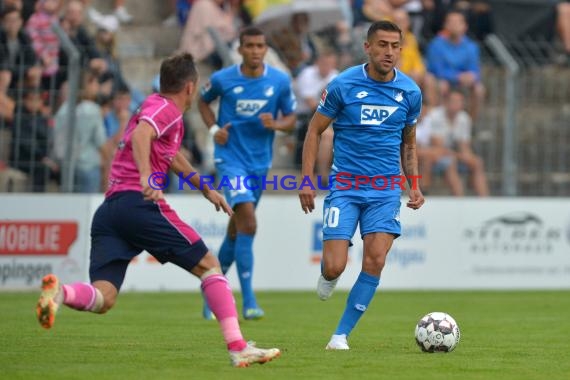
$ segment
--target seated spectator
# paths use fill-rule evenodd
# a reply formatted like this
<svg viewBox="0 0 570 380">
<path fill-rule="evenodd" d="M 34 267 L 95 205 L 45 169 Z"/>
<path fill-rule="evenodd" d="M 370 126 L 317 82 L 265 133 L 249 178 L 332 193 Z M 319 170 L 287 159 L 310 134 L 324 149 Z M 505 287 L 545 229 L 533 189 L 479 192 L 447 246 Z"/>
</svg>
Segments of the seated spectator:
<svg viewBox="0 0 570 380">
<path fill-rule="evenodd" d="M 91 70 L 83 74 L 80 98 L 76 108 L 76 120 L 73 145 L 72 160 L 75 167 L 74 176 L 74 191 L 82 193 L 95 193 L 101 191 L 102 175 L 104 168 L 103 164 L 110 158 L 107 151 L 105 129 L 101 109 L 95 101 L 99 92 L 99 83 L 97 74 Z M 65 153 L 67 130 L 67 119 L 70 106 L 66 100 L 57 112 L 55 118 L 55 156 L 60 164 L 65 158 Z"/>
<path fill-rule="evenodd" d="M 399 61 L 397 66 L 399 70 L 409 76 L 421 87 L 427 106 L 432 107 L 437 104 L 437 85 L 434 77 L 431 73 L 427 72 L 419 46 L 416 38 L 410 29 L 410 21 L 407 12 L 402 9 L 395 9 L 392 14 L 395 23 L 399 26 L 403 34 L 403 43 Z"/>
<path fill-rule="evenodd" d="M 41 78 L 41 69 L 39 65 L 29 37 L 23 28 L 23 21 L 20 13 L 15 7 L 5 7 L 1 14 L 2 27 L 0 30 L 0 91 L 3 92 L 8 88 L 13 92 L 17 85 L 35 88 L 39 86 Z"/>
<path fill-rule="evenodd" d="M 318 43 L 315 35 L 309 32 L 310 28 L 310 17 L 308 13 L 303 12 L 294 14 L 291 18 L 290 27 L 273 32 L 269 37 L 268 43 L 276 49 L 289 69 L 293 77 L 297 76 L 303 68 L 314 63 L 316 56 Z"/>
<path fill-rule="evenodd" d="M 472 121 L 469 115 L 465 110 L 464 95 L 459 91 L 455 90 L 451 90 L 448 94 L 443 106 L 438 107 L 433 110 L 430 115 L 431 135 L 431 147 L 451 150 L 454 152 L 461 169 L 466 168 L 469 172 L 471 185 L 475 193 L 479 196 L 489 196 L 489 191 L 485 173 L 483 160 L 473 152 L 471 145 L 471 131 Z"/>
<path fill-rule="evenodd" d="M 18 106 L 16 113 L 19 121 L 18 128 L 15 128 L 12 138 L 12 147 L 10 157 L 10 166 L 27 174 L 30 181 L 30 190 L 33 192 L 45 192 L 47 184 L 52 175 L 51 173 L 59 170 L 58 166 L 54 161 L 49 158 L 49 147 L 48 145 L 51 141 L 51 129 L 48 124 L 48 120 L 42 113 L 43 101 L 38 88 L 25 90 L 22 104 Z"/>
<path fill-rule="evenodd" d="M 96 47 L 94 38 L 89 33 L 84 25 L 85 18 L 84 15 L 84 6 L 82 0 L 69 0 L 65 8 L 64 15 L 60 22 L 63 29 L 69 37 L 72 42 L 77 48 L 81 56 L 81 64 L 83 68 L 88 69 L 100 75 L 107 70 L 107 64 Z M 58 84 L 61 85 L 67 78 L 67 67 L 69 63 L 69 59 L 66 53 L 60 49 L 59 58 L 60 67 Z"/>
<path fill-rule="evenodd" d="M 419 163 L 421 189 L 426 194 L 430 192 L 433 174 L 439 173 L 443 172 L 445 181 L 450 190 L 451 194 L 455 196 L 464 196 L 464 190 L 462 181 L 458 171 L 458 167 L 454 152 L 447 148 L 440 146 L 431 146 L 431 119 L 428 105 L 422 106 L 422 114 L 417 124 L 416 131 L 417 154 Z"/>
<path fill-rule="evenodd" d="M 54 87 L 56 77 L 59 67 L 59 61 L 60 43 L 58 37 L 52 28 L 52 23 L 58 22 L 58 15 L 60 8 L 61 0 L 38 0 L 35 11 L 31 16 L 27 23 L 25 28 L 32 41 L 32 45 L 36 55 L 40 62 L 42 69 L 42 88 L 47 90 Z"/>
<path fill-rule="evenodd" d="M 443 32 L 431 41 L 427 50 L 427 62 L 428 70 L 437 78 L 440 95 L 445 98 L 449 92 L 452 86 L 468 90 L 470 95 L 470 115 L 472 119 L 476 119 L 485 94 L 485 89 L 481 81 L 480 72 L 480 58 L 478 45 L 466 36 L 467 26 L 464 15 L 457 11 L 450 11 L 446 17 Z"/>
<path fill-rule="evenodd" d="M 120 87 L 125 87 L 130 88 L 131 94 L 131 104 L 130 109 L 133 113 L 144 100 L 145 96 L 140 90 L 130 87 L 123 73 L 120 60 L 117 53 L 117 31 L 118 25 L 109 24 L 103 26 L 98 29 L 95 37 L 96 47 L 106 64 L 107 69 L 100 79 L 102 84 L 101 91 L 102 95 L 110 97 L 115 90 Z"/>
<path fill-rule="evenodd" d="M 318 57 L 315 64 L 308 66 L 302 70 L 294 81 L 294 88 L 298 103 L 297 112 L 296 148 L 295 155 L 295 165 L 300 168 L 304 140 L 308 129 L 308 125 L 313 115 L 316 110 L 323 91 L 331 80 L 338 75 L 337 65 L 338 61 L 336 54 L 331 51 L 323 51 Z M 333 132 L 332 128 L 328 128 L 321 136 L 320 145 L 317 159 L 316 170 L 316 174 L 324 178 L 328 178 L 332 161 L 332 150 Z"/>
<path fill-rule="evenodd" d="M 197 61 L 207 62 L 215 71 L 222 67 L 222 62 L 221 57 L 217 54 L 215 42 L 211 36 L 207 28 L 211 28 L 218 33 L 219 37 L 229 45 L 237 37 L 236 19 L 238 10 L 233 7 L 226 9 L 223 8 L 224 0 L 195 0 L 192 5 L 188 18 L 181 37 L 180 50 L 191 53 Z"/>
</svg>

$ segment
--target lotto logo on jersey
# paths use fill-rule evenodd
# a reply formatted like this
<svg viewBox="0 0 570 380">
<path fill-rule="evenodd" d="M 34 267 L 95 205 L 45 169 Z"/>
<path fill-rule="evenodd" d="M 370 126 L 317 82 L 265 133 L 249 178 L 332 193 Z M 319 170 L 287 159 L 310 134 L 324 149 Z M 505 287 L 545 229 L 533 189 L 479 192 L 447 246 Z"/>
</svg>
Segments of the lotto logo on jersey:
<svg viewBox="0 0 570 380">
<path fill-rule="evenodd" d="M 399 107 L 384 106 L 368 105 L 362 105 L 361 110 L 361 125 L 372 125 L 379 126 L 395 112 Z"/>
<path fill-rule="evenodd" d="M 236 114 L 243 116 L 254 116 L 267 104 L 268 100 L 251 100 L 245 99 L 243 100 L 238 100 L 236 104 Z"/>
</svg>

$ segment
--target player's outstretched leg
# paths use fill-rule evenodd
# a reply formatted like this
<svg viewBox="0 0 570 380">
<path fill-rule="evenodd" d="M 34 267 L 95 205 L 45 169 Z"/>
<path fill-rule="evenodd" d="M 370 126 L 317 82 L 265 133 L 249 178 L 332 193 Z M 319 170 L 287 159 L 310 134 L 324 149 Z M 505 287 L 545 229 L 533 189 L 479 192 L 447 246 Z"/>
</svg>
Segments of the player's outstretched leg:
<svg viewBox="0 0 570 380">
<path fill-rule="evenodd" d="M 76 283 L 68 285 L 61 285 L 56 275 L 52 274 L 47 274 L 42 280 L 42 290 L 36 308 L 36 312 L 38 320 L 41 326 L 47 329 L 51 328 L 55 321 L 56 314 L 61 304 L 64 304 L 74 309 L 82 311 L 88 311 L 96 313 L 100 312 L 103 308 L 104 304 L 104 300 L 100 291 L 92 285 L 87 283 Z"/>
<path fill-rule="evenodd" d="M 348 296 L 347 303 L 343 314 L 335 332 L 325 349 L 338 350 L 349 350 L 347 338 L 363 314 L 367 309 L 372 299 L 379 284 L 379 278 L 364 272 L 361 272 L 358 277 Z"/>
<path fill-rule="evenodd" d="M 261 319 L 264 315 L 264 311 L 258 306 L 252 285 L 253 269 L 254 264 L 253 247 L 254 235 L 237 232 L 235 253 L 236 257 L 236 265 L 238 270 L 238 274 L 242 292 L 243 302 L 243 315 L 244 319 L 249 320 Z"/>
<path fill-rule="evenodd" d="M 254 343 L 247 343 L 243 338 L 238 320 L 238 316 L 233 295 L 227 279 L 220 273 L 214 269 L 207 272 L 201 276 L 202 283 L 201 288 L 209 306 L 210 306 L 218 321 L 229 351 L 231 364 L 236 367 L 246 367 L 254 363 L 258 363 L 262 364 L 280 356 L 280 350 L 276 348 L 264 349 L 256 347 Z"/>
</svg>

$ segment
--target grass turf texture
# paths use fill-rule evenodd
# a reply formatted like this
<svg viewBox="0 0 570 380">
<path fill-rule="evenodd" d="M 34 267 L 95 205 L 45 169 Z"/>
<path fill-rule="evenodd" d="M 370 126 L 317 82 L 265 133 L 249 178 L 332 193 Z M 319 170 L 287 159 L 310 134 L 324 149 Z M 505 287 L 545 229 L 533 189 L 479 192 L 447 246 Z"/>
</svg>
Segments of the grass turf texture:
<svg viewBox="0 0 570 380">
<path fill-rule="evenodd" d="M 266 319 L 242 322 L 245 338 L 255 340 L 260 347 L 276 346 L 282 350 L 282 356 L 273 362 L 244 369 L 231 367 L 217 324 L 201 319 L 201 296 L 196 293 L 122 293 L 115 308 L 105 316 L 77 312 L 65 307 L 60 310 L 53 330 L 43 330 L 35 319 L 34 308 L 38 293 L 0 293 L 0 379 L 221 379 L 350 379 L 354 378 L 411 379 L 517 379 L 567 379 L 570 372 L 570 292 L 395 292 L 379 291 L 367 312 L 349 339 L 351 350 L 347 352 L 323 350 L 344 308 L 347 293 L 337 292 L 326 302 L 319 301 L 313 292 L 259 292 L 258 300 L 266 312 Z M 431 311 L 445 311 L 456 319 L 461 329 L 461 341 L 454 352 L 447 354 L 423 354 L 415 344 L 413 332 L 418 319 Z"/>
</svg>

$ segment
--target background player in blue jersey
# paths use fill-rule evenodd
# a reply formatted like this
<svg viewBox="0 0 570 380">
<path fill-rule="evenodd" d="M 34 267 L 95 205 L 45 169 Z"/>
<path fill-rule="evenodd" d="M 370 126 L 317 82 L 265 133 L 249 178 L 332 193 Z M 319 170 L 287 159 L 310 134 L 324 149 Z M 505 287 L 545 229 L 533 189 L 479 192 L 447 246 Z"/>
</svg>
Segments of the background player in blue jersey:
<svg viewBox="0 0 570 380">
<path fill-rule="evenodd" d="M 317 292 L 322 301 L 328 299 L 347 263 L 349 244 L 358 224 L 364 244 L 362 270 L 349 294 L 346 307 L 335 332 L 327 345 L 327 349 L 349 349 L 347 338 L 370 303 L 378 285 L 388 252 L 394 240 L 401 232 L 399 218 L 401 189 L 391 179 L 399 179 L 402 166 L 406 176 L 418 176 L 415 136 L 415 124 L 421 110 L 421 92 L 413 81 L 395 68 L 401 50 L 402 34 L 398 26 L 386 20 L 371 24 L 364 47 L 369 59 L 367 63 L 347 69 L 331 82 L 322 95 L 320 104 L 309 126 L 304 144 L 302 170 L 303 176 L 312 176 L 318 149 L 318 138 L 332 121 L 335 135 L 332 176 L 343 173 L 341 182 L 333 176 L 332 187 L 324 202 L 322 274 L 319 278 Z M 305 186 L 299 193 L 302 208 L 306 213 L 314 211 L 315 191 Z M 410 199 L 406 206 L 416 210 L 424 204 L 424 198 L 416 182 L 414 188 L 407 184 Z"/>
<path fill-rule="evenodd" d="M 295 114 L 296 100 L 291 88 L 291 81 L 288 75 L 268 65 L 264 64 L 263 60 L 267 50 L 266 38 L 260 29 L 249 27 L 240 32 L 239 54 L 243 57 L 243 63 L 231 66 L 214 73 L 202 90 L 199 108 L 202 117 L 215 141 L 214 157 L 217 171 L 222 181 L 229 180 L 232 186 L 224 186 L 225 197 L 235 212 L 229 223 L 227 233 L 218 255 L 225 274 L 235 259 L 243 298 L 243 315 L 245 319 L 258 319 L 264 316 L 263 310 L 258 306 L 252 286 L 253 262 L 253 244 L 256 227 L 255 209 L 261 196 L 264 185 L 261 180 L 257 183 L 251 180 L 245 185 L 242 180 L 247 176 L 265 177 L 272 161 L 272 148 L 275 131 L 290 131 L 294 128 L 296 120 Z M 217 119 L 209 104 L 220 97 L 219 113 Z M 212 315 L 205 307 L 204 316 L 209 319 Z"/>
</svg>

